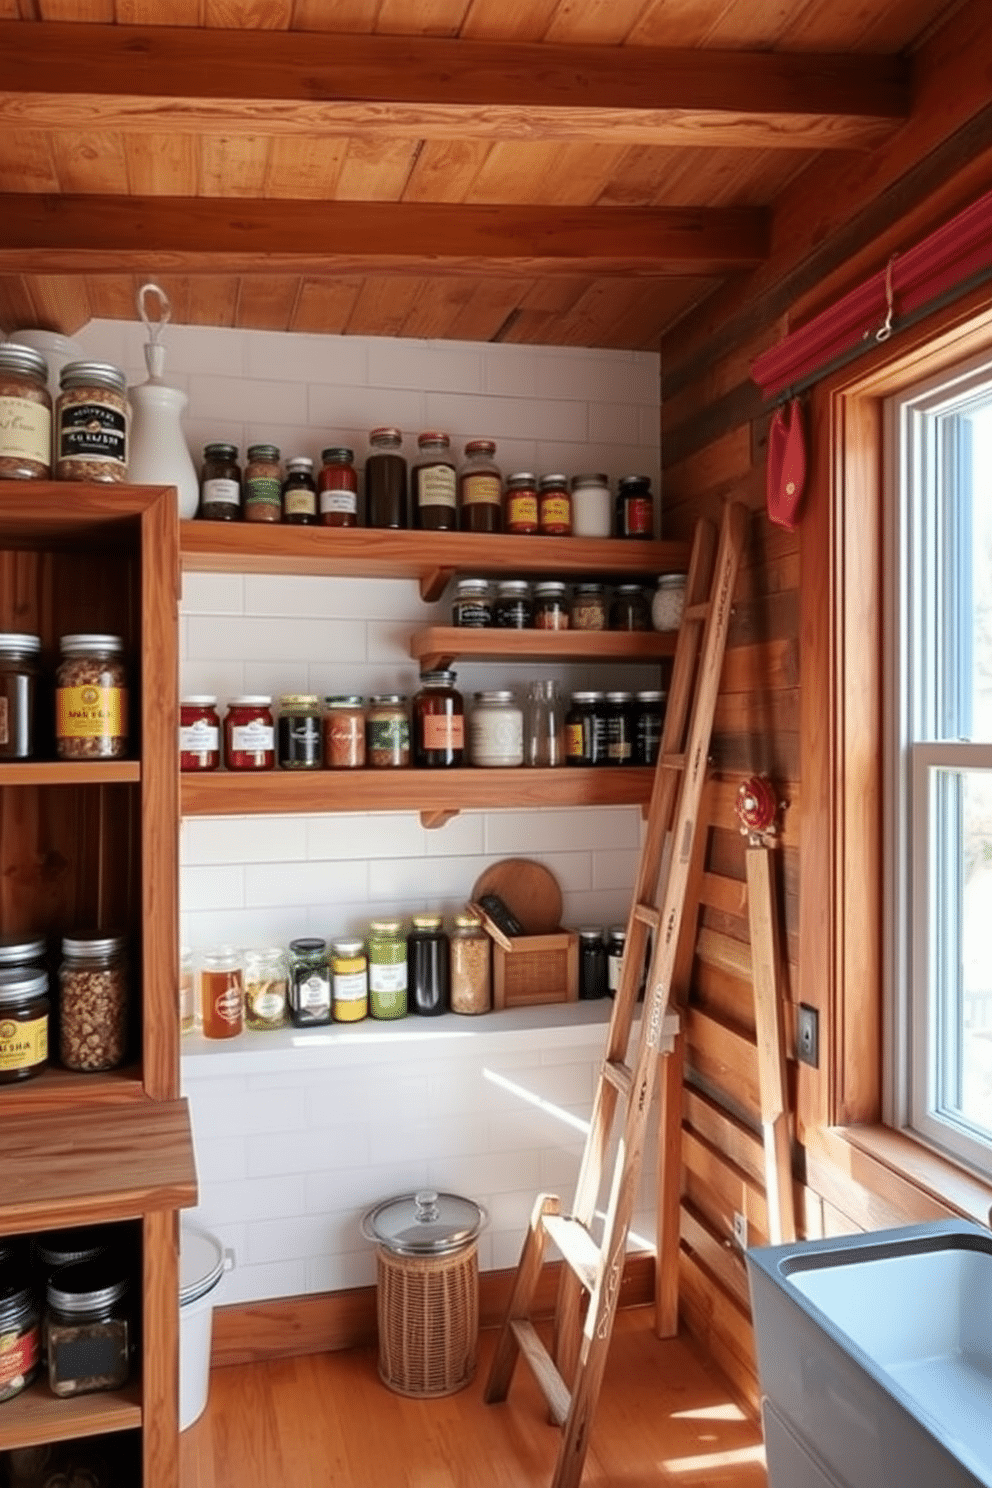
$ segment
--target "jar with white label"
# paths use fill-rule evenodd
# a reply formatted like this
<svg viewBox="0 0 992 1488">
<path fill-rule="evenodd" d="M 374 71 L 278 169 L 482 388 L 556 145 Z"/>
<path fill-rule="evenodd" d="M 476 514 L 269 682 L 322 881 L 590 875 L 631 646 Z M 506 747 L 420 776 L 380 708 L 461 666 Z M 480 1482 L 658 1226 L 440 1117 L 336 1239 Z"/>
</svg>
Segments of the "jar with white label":
<svg viewBox="0 0 992 1488">
<path fill-rule="evenodd" d="M 331 962 L 332 978 L 333 1017 L 335 1022 L 347 1022 L 360 1021 L 367 1017 L 369 1008 L 368 967 L 363 940 L 349 938 L 336 940 L 332 944 Z"/>
<path fill-rule="evenodd" d="M 199 974 L 202 1030 L 204 1037 L 211 1039 L 228 1039 L 240 1035 L 243 1029 L 244 1007 L 244 983 L 243 962 L 238 950 L 229 946 L 221 946 L 204 953 Z"/>
<path fill-rule="evenodd" d="M 218 768 L 220 761 L 220 726 L 216 695 L 192 694 L 180 699 L 180 719 L 179 736 L 180 768 L 181 772 L 211 771 Z"/>
<path fill-rule="evenodd" d="M 368 940 L 368 989 L 371 1016 L 376 1019 L 392 1019 L 404 1017 L 407 1013 L 408 990 L 407 951 L 406 939 L 402 932 L 402 921 L 398 919 L 378 919 L 370 922 Z"/>
<path fill-rule="evenodd" d="M 245 951 L 244 966 L 245 1025 L 251 1031 L 267 1031 L 283 1027 L 289 1020 L 288 975 L 287 958 L 281 947 L 258 948 Z"/>
<path fill-rule="evenodd" d="M 496 443 L 489 439 L 475 439 L 465 443 L 465 460 L 458 471 L 458 494 L 459 526 L 462 531 L 490 533 L 499 532 L 502 526 L 502 478 L 501 471 L 495 460 Z"/>
<path fill-rule="evenodd" d="M 200 496 L 197 517 L 203 520 L 228 521 L 240 520 L 242 495 L 241 472 L 238 462 L 239 451 L 237 446 L 226 442 L 212 442 L 204 446 L 199 486 Z"/>
<path fill-rule="evenodd" d="M 109 364 L 85 361 L 65 364 L 60 373 L 61 390 L 56 406 L 56 475 L 59 480 L 123 483 L 127 476 L 130 408 L 126 396 L 126 376 L 122 370 Z"/>
<path fill-rule="evenodd" d="M 445 432 L 429 431 L 418 435 L 418 456 L 411 469 L 411 494 L 413 526 L 423 530 L 454 530 L 457 526 L 457 486 L 456 467 L 450 455 L 450 438 Z"/>
<path fill-rule="evenodd" d="M 275 728 L 271 705 L 271 697 L 267 695 L 242 695 L 231 699 L 224 721 L 224 762 L 227 770 L 273 770 L 275 763 Z"/>
<path fill-rule="evenodd" d="M 48 367 L 45 358 L 34 349 L 14 343 L 0 345 L 0 479 L 49 479 L 51 472 L 51 453 L 52 399 L 47 387 Z"/>
<path fill-rule="evenodd" d="M 475 766 L 486 767 L 513 767 L 522 765 L 524 756 L 523 731 L 523 713 L 510 690 L 477 691 L 474 696 L 475 704 L 470 718 L 469 739 L 470 763 Z"/>
<path fill-rule="evenodd" d="M 331 994 L 330 973 L 326 941 L 317 937 L 302 937 L 290 941 L 290 970 L 289 993 L 290 1015 L 294 1026 L 305 1027 L 329 1024 L 331 1017 Z"/>
</svg>

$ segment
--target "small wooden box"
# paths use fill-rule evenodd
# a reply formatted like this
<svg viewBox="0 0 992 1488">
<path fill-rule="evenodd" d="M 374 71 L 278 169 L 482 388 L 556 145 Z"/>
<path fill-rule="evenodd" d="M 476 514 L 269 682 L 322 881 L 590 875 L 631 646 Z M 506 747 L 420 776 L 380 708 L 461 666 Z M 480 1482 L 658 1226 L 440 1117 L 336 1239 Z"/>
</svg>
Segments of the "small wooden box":
<svg viewBox="0 0 992 1488">
<path fill-rule="evenodd" d="M 480 906 L 475 905 L 493 942 L 493 1005 L 496 1010 L 525 1006 L 576 1001 L 578 997 L 578 936 L 576 932 L 563 930 L 549 934 L 509 937 L 494 923 Z"/>
</svg>

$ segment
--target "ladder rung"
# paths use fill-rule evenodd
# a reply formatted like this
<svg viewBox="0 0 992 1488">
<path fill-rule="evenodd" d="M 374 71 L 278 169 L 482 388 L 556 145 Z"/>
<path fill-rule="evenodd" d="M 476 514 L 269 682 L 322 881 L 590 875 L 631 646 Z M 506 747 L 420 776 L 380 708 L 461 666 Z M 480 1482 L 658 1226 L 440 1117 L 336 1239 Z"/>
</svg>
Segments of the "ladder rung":
<svg viewBox="0 0 992 1488">
<path fill-rule="evenodd" d="M 705 620 L 709 614 L 711 606 L 709 601 L 704 601 L 699 603 L 685 607 L 683 613 L 684 618 L 692 620 Z"/>
<path fill-rule="evenodd" d="M 632 1087 L 633 1073 L 628 1065 L 618 1060 L 605 1060 L 601 1071 L 602 1075 L 620 1094 L 629 1099 Z"/>
<path fill-rule="evenodd" d="M 599 1281 L 602 1265 L 602 1254 L 586 1229 L 578 1220 L 564 1216 L 545 1215 L 542 1223 L 547 1234 L 561 1252 L 563 1258 L 585 1288 L 591 1291 Z"/>
<path fill-rule="evenodd" d="M 633 909 L 633 917 L 652 929 L 657 929 L 660 917 L 658 910 L 652 906 L 642 903 L 636 903 Z"/>
<path fill-rule="evenodd" d="M 551 1356 L 531 1323 L 522 1319 L 510 1320 L 509 1326 L 541 1389 L 556 1424 L 562 1426 L 567 1419 L 571 1402 L 571 1395 Z"/>
<path fill-rule="evenodd" d="M 674 771 L 683 771 L 685 767 L 685 753 L 668 753 L 661 756 L 660 763 L 662 768 Z"/>
</svg>

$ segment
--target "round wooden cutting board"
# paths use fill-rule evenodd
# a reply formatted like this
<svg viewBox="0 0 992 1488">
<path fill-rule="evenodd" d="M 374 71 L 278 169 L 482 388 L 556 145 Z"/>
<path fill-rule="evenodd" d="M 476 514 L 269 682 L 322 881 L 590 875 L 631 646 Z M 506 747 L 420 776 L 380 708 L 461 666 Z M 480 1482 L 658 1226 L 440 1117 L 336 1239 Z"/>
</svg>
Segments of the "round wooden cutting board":
<svg viewBox="0 0 992 1488">
<path fill-rule="evenodd" d="M 550 934 L 559 930 L 562 910 L 561 890 L 553 873 L 539 862 L 524 858 L 508 858 L 488 867 L 475 883 L 472 894 L 474 900 L 485 894 L 496 894 L 507 906 L 523 927 L 526 934 L 537 935 Z"/>
</svg>

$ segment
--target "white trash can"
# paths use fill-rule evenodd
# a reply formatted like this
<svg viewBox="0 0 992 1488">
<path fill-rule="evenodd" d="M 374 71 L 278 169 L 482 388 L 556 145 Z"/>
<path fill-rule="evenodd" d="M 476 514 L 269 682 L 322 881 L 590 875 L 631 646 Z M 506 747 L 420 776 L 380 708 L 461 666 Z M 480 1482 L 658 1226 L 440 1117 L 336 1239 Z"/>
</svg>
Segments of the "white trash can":
<svg viewBox="0 0 992 1488">
<path fill-rule="evenodd" d="M 213 1235 L 185 1224 L 181 1228 L 179 1294 L 179 1427 L 184 1430 L 194 1423 L 204 1411 L 208 1400 L 212 1329 L 212 1314 L 217 1288 L 225 1271 L 233 1265 L 233 1258 Z"/>
</svg>

